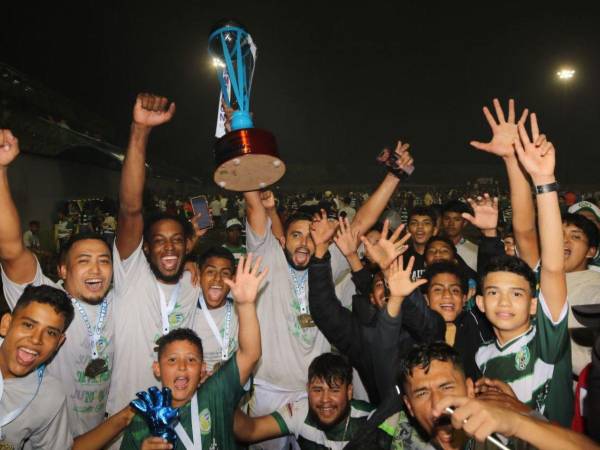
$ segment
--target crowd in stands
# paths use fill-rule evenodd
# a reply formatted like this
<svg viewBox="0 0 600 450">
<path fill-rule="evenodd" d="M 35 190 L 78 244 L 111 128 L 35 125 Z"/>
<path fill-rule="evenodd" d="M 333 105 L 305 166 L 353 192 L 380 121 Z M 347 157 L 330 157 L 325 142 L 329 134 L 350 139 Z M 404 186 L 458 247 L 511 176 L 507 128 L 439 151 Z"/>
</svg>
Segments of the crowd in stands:
<svg viewBox="0 0 600 450">
<path fill-rule="evenodd" d="M 371 192 L 284 193 L 268 190 L 208 196 L 212 225 L 205 228 L 188 199 L 145 194 L 145 164 L 151 130 L 172 120 L 176 109 L 166 98 L 140 93 L 134 105 L 130 137 L 122 172 L 118 201 L 93 199 L 69 201 L 58 213 L 52 249 L 41 247 L 38 221 L 31 221 L 24 233 L 6 174 L 19 153 L 18 136 L 0 129 L 0 259 L 3 291 L 8 309 L 0 320 L 0 448 L 63 449 L 273 449 L 280 450 L 395 449 L 520 449 L 567 450 L 600 448 L 600 211 L 597 193 L 562 192 L 555 175 L 557 151 L 535 115 L 524 109 L 518 116 L 512 99 L 505 110 L 497 99 L 483 112 L 493 135 L 488 142 L 471 141 L 473 148 L 496 156 L 507 172 L 506 191 L 495 180 L 466 184 L 459 188 L 408 191 L 403 174 L 419 164 L 402 142 L 379 158 L 387 170 Z M 52 267 L 41 262 L 52 254 L 58 255 Z"/>
</svg>

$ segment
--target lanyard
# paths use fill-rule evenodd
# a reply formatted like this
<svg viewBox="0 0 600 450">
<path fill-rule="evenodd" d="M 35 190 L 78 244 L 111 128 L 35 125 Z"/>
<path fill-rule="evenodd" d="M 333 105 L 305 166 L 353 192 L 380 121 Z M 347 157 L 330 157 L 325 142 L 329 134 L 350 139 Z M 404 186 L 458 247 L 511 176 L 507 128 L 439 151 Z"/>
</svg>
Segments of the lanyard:
<svg viewBox="0 0 600 450">
<path fill-rule="evenodd" d="M 191 403 L 192 424 L 193 442 L 189 437 L 180 422 L 175 428 L 175 431 L 177 435 L 186 449 L 187 450 L 202 450 L 202 446 L 200 429 L 200 425 L 198 407 L 197 393 L 194 393 Z"/>
<path fill-rule="evenodd" d="M 198 301 L 199 302 L 199 306 L 214 336 L 221 347 L 221 360 L 226 362 L 229 358 L 229 348 L 232 312 L 233 309 L 232 302 L 226 299 L 226 308 L 225 329 L 222 337 L 214 320 L 207 306 L 202 294 L 201 294 Z"/>
<path fill-rule="evenodd" d="M 86 326 L 90 342 L 92 359 L 97 359 L 99 357 L 97 345 L 101 337 L 101 334 L 103 330 L 107 309 L 108 302 L 106 298 L 104 298 L 100 306 L 100 310 L 95 328 L 92 330 L 91 324 L 88 316 L 84 309 L 78 300 L 74 298 L 71 298 L 72 303 L 76 306 Z"/>
<path fill-rule="evenodd" d="M 173 290 L 168 305 L 166 302 L 166 297 L 164 292 L 161 287 L 159 282 L 157 280 L 157 288 L 159 293 L 160 299 L 161 316 L 162 324 L 162 335 L 169 333 L 170 329 L 169 320 L 169 316 L 175 308 L 177 300 L 178 299 L 181 286 L 179 281 Z"/>
<path fill-rule="evenodd" d="M 289 272 L 292 279 L 292 281 L 294 292 L 300 304 L 300 310 L 301 314 L 306 314 L 308 313 L 305 282 L 308 275 L 308 271 L 306 268 L 302 276 L 299 280 L 296 271 L 292 267 L 288 265 Z"/>
<path fill-rule="evenodd" d="M 17 418 L 27 407 L 33 400 L 38 393 L 41 385 L 45 368 L 45 365 L 40 365 L 37 370 L 37 386 L 35 391 L 31 397 L 19 407 L 9 413 L 0 419 L 0 439 L 4 438 L 3 437 L 2 432 L 2 427 L 8 424 Z M 4 379 L 0 370 L 0 401 L 2 397 L 4 392 Z"/>
</svg>

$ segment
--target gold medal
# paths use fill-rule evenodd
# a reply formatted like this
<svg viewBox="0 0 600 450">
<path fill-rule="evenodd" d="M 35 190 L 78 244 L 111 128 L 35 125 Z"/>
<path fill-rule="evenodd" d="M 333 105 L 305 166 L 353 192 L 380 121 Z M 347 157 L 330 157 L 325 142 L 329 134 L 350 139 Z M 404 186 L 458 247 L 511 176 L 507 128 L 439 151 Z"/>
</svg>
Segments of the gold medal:
<svg viewBox="0 0 600 450">
<path fill-rule="evenodd" d="M 316 326 L 310 314 L 301 314 L 297 316 L 298 323 L 299 323 L 302 328 L 307 328 L 314 327 Z"/>
<path fill-rule="evenodd" d="M 105 360 L 101 358 L 97 358 L 90 361 L 85 370 L 86 377 L 90 378 L 94 378 L 108 370 L 108 366 Z"/>
</svg>

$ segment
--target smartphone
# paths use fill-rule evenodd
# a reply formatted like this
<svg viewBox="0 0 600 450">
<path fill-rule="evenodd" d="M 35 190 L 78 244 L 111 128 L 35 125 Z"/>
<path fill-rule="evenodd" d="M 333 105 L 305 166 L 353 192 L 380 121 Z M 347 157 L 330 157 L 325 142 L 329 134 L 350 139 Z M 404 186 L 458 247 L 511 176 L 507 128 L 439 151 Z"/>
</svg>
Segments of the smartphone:
<svg viewBox="0 0 600 450">
<path fill-rule="evenodd" d="M 205 229 L 212 228 L 214 224 L 212 217 L 209 210 L 208 201 L 205 195 L 201 195 L 190 198 L 190 200 L 194 214 L 194 216 L 201 214 L 200 218 L 197 220 L 197 224 L 200 229 Z"/>
</svg>

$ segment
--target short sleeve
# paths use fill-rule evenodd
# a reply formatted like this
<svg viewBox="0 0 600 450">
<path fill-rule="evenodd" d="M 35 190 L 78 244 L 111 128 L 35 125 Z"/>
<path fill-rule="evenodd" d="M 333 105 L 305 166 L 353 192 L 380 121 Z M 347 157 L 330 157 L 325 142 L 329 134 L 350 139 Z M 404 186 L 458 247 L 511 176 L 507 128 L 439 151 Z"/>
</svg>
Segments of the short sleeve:
<svg viewBox="0 0 600 450">
<path fill-rule="evenodd" d="M 36 272 L 34 278 L 29 282 L 22 284 L 16 283 L 9 279 L 2 266 L 1 275 L 4 295 L 11 310 L 13 309 L 24 290 L 28 285 L 33 284 L 34 286 L 47 285 L 57 288 L 62 289 L 59 285 L 44 275 L 38 260 L 36 259 Z"/>
<path fill-rule="evenodd" d="M 308 399 L 303 399 L 295 402 L 286 404 L 273 413 L 272 414 L 279 426 L 282 434 L 290 434 L 298 437 L 301 431 L 302 426 L 307 418 L 308 412 Z"/>
<path fill-rule="evenodd" d="M 334 283 L 338 283 L 342 277 L 350 271 L 350 267 L 348 262 L 346 258 L 335 244 L 331 244 L 328 249 L 330 253 L 331 257 L 331 262 L 332 272 Z"/>
<path fill-rule="evenodd" d="M 114 287 L 117 292 L 123 292 L 126 286 L 132 284 L 135 278 L 139 276 L 145 270 L 150 270 L 146 257 L 143 251 L 143 238 L 133 253 L 127 258 L 123 260 L 121 258 L 115 240 L 113 244 L 113 269 Z"/>
<path fill-rule="evenodd" d="M 542 360 L 550 364 L 556 364 L 565 354 L 569 348 L 568 317 L 568 302 L 565 302 L 558 321 L 554 322 L 547 306 L 543 295 L 540 290 L 536 315 L 537 327 L 537 334 L 536 338 L 540 345 L 540 355 Z"/>
<path fill-rule="evenodd" d="M 246 246 L 248 251 L 260 255 L 265 255 L 274 245 L 279 246 L 279 243 L 272 232 L 272 222 L 270 218 L 267 218 L 264 236 L 259 236 L 252 228 L 249 221 L 246 221 Z"/>
</svg>

